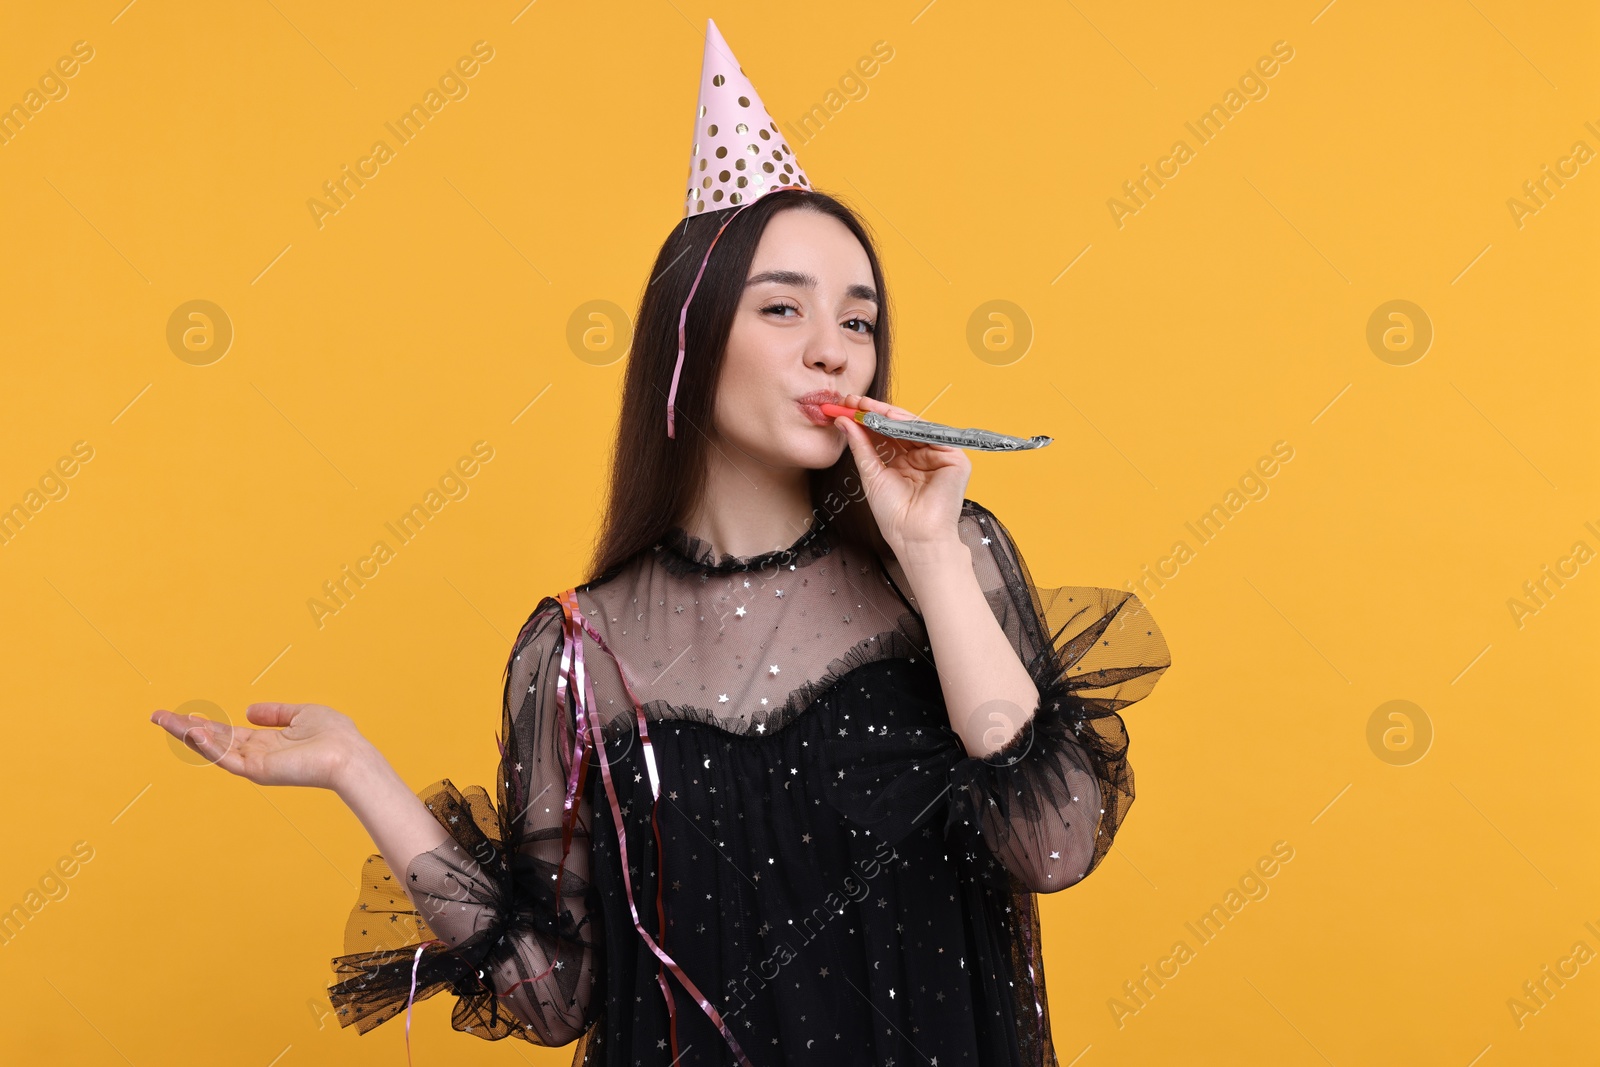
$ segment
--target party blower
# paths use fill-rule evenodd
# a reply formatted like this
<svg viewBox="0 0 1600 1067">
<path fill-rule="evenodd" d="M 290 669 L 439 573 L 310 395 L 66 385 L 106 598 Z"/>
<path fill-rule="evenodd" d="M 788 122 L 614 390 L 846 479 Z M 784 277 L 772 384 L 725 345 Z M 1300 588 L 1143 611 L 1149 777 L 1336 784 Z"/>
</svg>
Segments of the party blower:
<svg viewBox="0 0 1600 1067">
<path fill-rule="evenodd" d="M 882 414 L 824 402 L 817 406 L 829 417 L 845 416 L 886 437 L 928 444 L 950 446 L 965 449 L 1003 452 L 1040 448 L 1052 443 L 1051 436 L 1018 437 L 976 428 L 957 428 L 929 421 L 892 419 Z"/>
</svg>

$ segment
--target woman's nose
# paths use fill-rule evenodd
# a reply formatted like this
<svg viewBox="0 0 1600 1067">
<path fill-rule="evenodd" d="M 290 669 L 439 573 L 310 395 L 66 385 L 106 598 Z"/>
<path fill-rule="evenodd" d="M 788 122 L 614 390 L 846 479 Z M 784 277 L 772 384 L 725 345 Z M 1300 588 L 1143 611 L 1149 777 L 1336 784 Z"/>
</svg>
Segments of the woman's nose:
<svg viewBox="0 0 1600 1067">
<path fill-rule="evenodd" d="M 848 350 L 843 338 L 838 335 L 839 327 L 830 323 L 821 328 L 820 334 L 812 338 L 807 347 L 808 365 L 821 367 L 830 370 L 835 370 L 844 366 L 849 358 Z"/>
</svg>

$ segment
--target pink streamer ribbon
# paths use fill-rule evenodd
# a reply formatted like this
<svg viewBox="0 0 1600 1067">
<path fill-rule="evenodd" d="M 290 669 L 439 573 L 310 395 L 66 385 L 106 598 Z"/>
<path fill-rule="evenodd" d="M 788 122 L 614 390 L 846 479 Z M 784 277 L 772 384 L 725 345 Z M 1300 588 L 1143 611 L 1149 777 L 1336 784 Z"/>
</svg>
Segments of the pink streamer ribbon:
<svg viewBox="0 0 1600 1067">
<path fill-rule="evenodd" d="M 419 944 L 414 955 L 410 988 L 407 1003 L 405 1026 L 405 1039 L 408 1063 L 408 1067 L 412 1062 L 409 1040 L 413 1006 L 417 987 L 417 972 L 421 957 L 429 944 L 441 943 L 441 939 L 434 939 Z"/>
<path fill-rule="evenodd" d="M 673 1059 L 679 1057 L 675 1003 L 665 976 L 669 970 L 717 1028 L 744 1067 L 754 1067 L 719 1012 L 670 955 L 649 935 L 640 918 L 631 883 L 626 847 L 626 830 L 608 760 L 591 682 L 584 669 L 582 638 L 585 632 L 615 661 L 625 689 L 633 705 L 652 793 L 651 825 L 657 841 L 657 920 L 663 926 L 664 911 L 661 897 L 664 880 L 657 815 L 659 807 L 660 779 L 644 712 L 614 653 L 583 616 L 573 588 L 558 597 L 565 613 L 563 658 L 556 696 L 565 718 L 569 674 L 577 691 L 574 703 L 575 738 L 574 759 L 569 775 L 563 822 L 563 858 L 557 874 L 557 897 L 570 840 L 570 824 L 576 819 L 578 791 L 588 745 L 599 755 L 602 778 L 617 835 L 624 884 L 634 928 L 662 964 L 657 977 L 668 1009 Z"/>
<path fill-rule="evenodd" d="M 667 436 L 675 440 L 675 400 L 682 368 L 685 360 L 686 342 L 685 338 L 687 311 L 706 268 L 712 250 L 725 229 L 743 210 L 759 201 L 760 195 L 741 205 L 723 222 L 706 251 L 689 293 L 680 311 L 676 360 L 667 401 Z M 806 189 L 806 186 L 795 184 L 768 188 L 762 196 L 785 189 Z"/>
<path fill-rule="evenodd" d="M 637 907 L 629 870 L 626 829 L 608 760 L 591 677 L 585 671 L 582 637 L 586 632 L 615 663 L 634 710 L 652 795 L 651 826 L 656 840 L 657 872 L 656 910 L 658 927 L 665 929 L 662 891 L 665 879 L 658 821 L 660 777 L 643 709 L 613 651 L 583 615 L 573 588 L 557 597 L 564 611 L 562 660 L 555 691 L 564 729 L 570 704 L 575 728 L 563 805 L 562 830 L 562 854 L 555 881 L 555 899 L 559 910 L 560 892 L 587 770 L 587 753 L 591 747 L 598 753 L 604 787 L 615 826 L 625 890 L 634 928 L 660 962 L 657 978 L 667 1008 L 673 1061 L 679 1057 L 675 1000 L 666 976 L 670 972 L 717 1028 L 744 1067 L 754 1067 L 720 1013 L 683 970 L 643 926 Z M 411 1015 L 416 991 L 418 965 L 427 946 L 442 942 L 435 939 L 418 944 L 413 962 L 411 988 L 407 1003 L 406 1036 L 408 1066 L 411 1062 L 409 1039 Z M 520 984 L 537 981 L 553 971 L 555 960 L 541 972 L 493 995 L 506 998 Z M 513 769 L 513 796 L 519 812 L 524 790 L 521 776 Z M 503 739 L 498 743 L 503 757 L 507 754 Z"/>
<path fill-rule="evenodd" d="M 557 678 L 557 703 L 564 727 L 570 702 L 575 729 L 563 805 L 562 856 L 555 881 L 555 898 L 559 912 L 560 893 L 587 768 L 587 751 L 592 747 L 599 755 L 602 778 L 617 835 L 624 885 L 634 928 L 660 962 L 657 979 L 667 1007 L 673 1062 L 679 1058 L 675 999 L 666 977 L 669 970 L 724 1037 L 743 1067 L 754 1067 L 721 1014 L 659 943 L 644 928 L 637 908 L 629 870 L 625 826 L 608 761 L 592 681 L 585 670 L 582 637 L 586 632 L 617 666 L 624 687 L 633 705 L 652 795 L 651 826 L 656 841 L 657 871 L 656 911 L 658 927 L 666 929 L 662 893 L 664 882 L 663 858 L 658 821 L 660 777 L 643 709 L 613 651 L 583 615 L 573 588 L 557 597 L 564 611 L 562 663 Z M 406 1009 L 406 1039 L 408 1066 L 411 1062 L 409 1038 L 419 962 L 428 945 L 443 943 L 438 938 L 418 944 L 413 961 L 411 986 Z M 541 973 L 513 984 L 504 994 L 489 990 L 494 996 L 508 997 L 517 986 L 544 978 L 554 969 L 555 959 Z M 521 776 L 513 769 L 513 796 L 519 813 L 525 792 Z M 506 755 L 505 742 L 498 740 L 502 758 Z"/>
</svg>

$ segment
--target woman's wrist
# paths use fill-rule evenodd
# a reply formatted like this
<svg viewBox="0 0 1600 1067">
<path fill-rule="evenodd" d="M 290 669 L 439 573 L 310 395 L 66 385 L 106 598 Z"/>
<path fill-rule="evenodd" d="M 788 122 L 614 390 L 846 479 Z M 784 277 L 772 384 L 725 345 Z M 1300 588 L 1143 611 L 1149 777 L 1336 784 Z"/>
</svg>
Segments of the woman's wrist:
<svg viewBox="0 0 1600 1067">
<path fill-rule="evenodd" d="M 357 807 L 353 800 L 370 794 L 375 786 L 394 775 L 393 770 L 380 752 L 364 737 L 358 735 L 348 749 L 336 770 L 330 788 L 351 808 Z"/>
<path fill-rule="evenodd" d="M 944 580 L 946 575 L 973 575 L 973 560 L 971 551 L 958 535 L 953 534 L 947 537 L 910 543 L 894 549 L 896 557 L 914 590 L 921 583 L 925 585 Z"/>
<path fill-rule="evenodd" d="M 451 834 L 376 747 L 362 738 L 350 749 L 337 780 L 334 790 L 367 831 L 397 882 L 403 881 L 416 857 L 451 841 Z M 413 904 L 426 916 L 422 901 L 412 897 Z M 411 887 L 402 886 L 409 895 Z"/>
</svg>

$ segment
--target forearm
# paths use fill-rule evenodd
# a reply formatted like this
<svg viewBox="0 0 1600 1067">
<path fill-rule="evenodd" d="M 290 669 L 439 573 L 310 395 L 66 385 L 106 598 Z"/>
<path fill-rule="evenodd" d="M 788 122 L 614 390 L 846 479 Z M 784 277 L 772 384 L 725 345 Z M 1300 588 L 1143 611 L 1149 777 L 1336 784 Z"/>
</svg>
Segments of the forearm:
<svg viewBox="0 0 1600 1067">
<path fill-rule="evenodd" d="M 916 547 L 898 555 L 916 598 L 928 636 L 951 723 L 969 755 L 981 758 L 1001 748 L 1030 720 L 1039 702 L 1039 691 L 988 604 L 975 574 L 971 551 L 958 537 Z"/>
<path fill-rule="evenodd" d="M 413 906 L 428 919 L 405 875 L 415 857 L 450 840 L 450 835 L 376 748 L 367 743 L 351 758 L 335 788 L 336 792 L 364 826 L 385 862 L 412 899 Z"/>
</svg>

